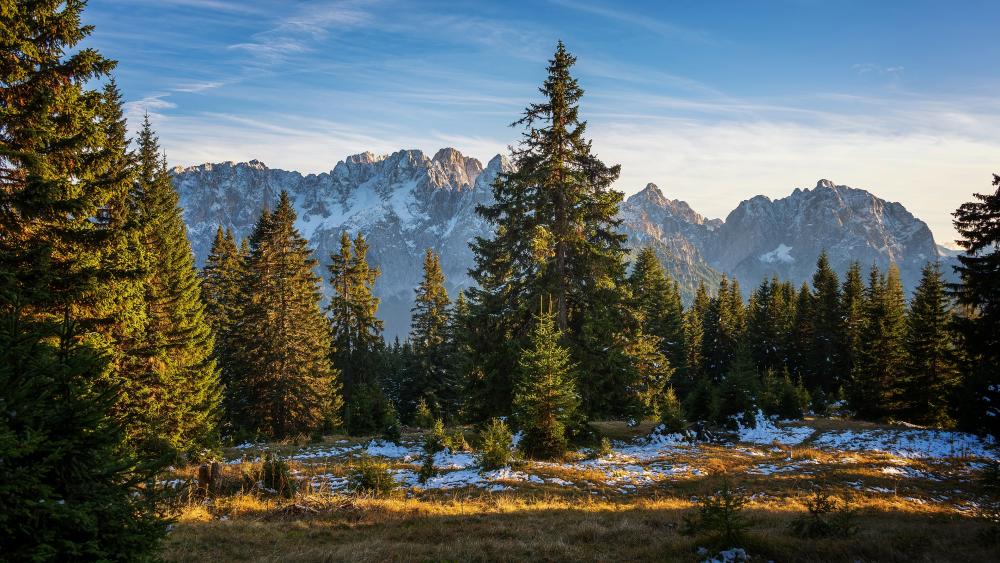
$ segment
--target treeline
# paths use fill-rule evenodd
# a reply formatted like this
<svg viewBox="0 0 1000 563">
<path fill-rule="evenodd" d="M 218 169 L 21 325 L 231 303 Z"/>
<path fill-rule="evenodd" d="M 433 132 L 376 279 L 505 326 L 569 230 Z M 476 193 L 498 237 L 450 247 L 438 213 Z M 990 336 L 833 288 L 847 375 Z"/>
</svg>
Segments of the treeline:
<svg viewBox="0 0 1000 563">
<path fill-rule="evenodd" d="M 576 60 L 559 43 L 541 90 L 544 101 L 529 106 L 517 123 L 525 128 L 510 171 L 493 184 L 494 202 L 477 210 L 494 227 L 490 236 L 473 240 L 475 286 L 450 298 L 437 255 L 427 251 L 408 340 L 386 345 L 374 292 L 380 272 L 369 265 L 364 237 L 344 235 L 327 271 L 333 294 L 325 309 L 309 243 L 294 229 L 295 215 L 287 193 L 261 215 L 251 235 L 243 242 L 220 230 L 204 270 L 196 271 L 176 192 L 148 118 L 133 146 L 128 138 L 120 94 L 112 79 L 96 90 L 86 85 L 109 76 L 116 63 L 79 44 L 92 30 L 81 24 L 82 0 L 5 4 L 0 13 L 0 195 L 0 543 L 10 560 L 145 560 L 167 530 L 158 505 L 158 474 L 167 464 L 212 456 L 223 439 L 276 438 L 343 429 L 352 434 L 397 437 L 402 423 L 427 425 L 434 419 L 478 423 L 505 416 L 523 432 L 522 449 L 532 457 L 555 457 L 589 432 L 588 419 L 658 417 L 679 429 L 686 419 L 728 422 L 731 415 L 760 408 L 777 413 L 822 408 L 841 396 L 863 418 L 895 417 L 998 434 L 1000 395 L 1000 231 L 1000 189 L 964 205 L 954 214 L 966 253 L 959 258 L 961 283 L 947 289 L 931 264 L 908 307 L 895 270 L 863 274 L 856 265 L 841 283 L 821 256 L 811 287 L 767 280 L 746 304 L 737 285 L 725 279 L 714 292 L 703 287 L 688 310 L 651 251 L 642 251 L 630 265 L 616 216 L 623 194 L 611 189 L 620 167 L 604 165 L 594 154 L 578 109 L 583 92 L 569 71 Z"/>
</svg>

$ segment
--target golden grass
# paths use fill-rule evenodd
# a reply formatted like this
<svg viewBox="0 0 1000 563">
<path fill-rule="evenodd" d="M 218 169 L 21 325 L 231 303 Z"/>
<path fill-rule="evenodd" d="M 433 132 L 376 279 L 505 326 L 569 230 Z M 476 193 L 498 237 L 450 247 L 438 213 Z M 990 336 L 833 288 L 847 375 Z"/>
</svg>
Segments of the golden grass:
<svg viewBox="0 0 1000 563">
<path fill-rule="evenodd" d="M 910 461 L 876 453 L 823 451 L 806 444 L 790 447 L 741 445 L 737 448 L 707 444 L 678 449 L 662 461 L 675 466 L 688 465 L 701 473 L 664 478 L 629 495 L 621 494 L 600 469 L 561 464 L 531 464 L 522 469 L 545 478 L 556 477 L 577 483 L 578 487 L 519 482 L 510 492 L 490 493 L 479 489 L 398 491 L 384 498 L 302 490 L 293 499 L 278 499 L 247 492 L 224 494 L 206 501 L 189 496 L 179 501 L 175 526 L 164 545 L 162 555 L 167 561 L 646 561 L 695 561 L 697 547 L 728 548 L 709 537 L 689 537 L 679 534 L 682 517 L 695 509 L 696 499 L 717 491 L 723 478 L 754 495 L 747 510 L 752 525 L 743 547 L 759 561 L 944 561 L 995 560 L 997 546 L 984 543 L 980 533 L 992 525 L 955 510 L 960 505 L 985 499 L 986 492 L 961 461 Z M 817 488 L 859 510 L 860 534 L 848 539 L 804 540 L 788 532 L 789 523 L 806 512 L 806 501 Z M 301 477 L 325 473 L 345 476 L 349 459 L 342 457 L 289 464 Z M 593 423 L 604 434 L 620 440 L 648 432 L 649 427 L 631 428 L 622 423 Z M 811 426 L 827 429 L 864 428 L 866 424 L 836 419 L 809 420 Z M 227 468 L 227 478 L 235 482 L 259 469 L 259 464 L 248 462 Z M 884 474 L 883 467 L 901 467 L 931 475 L 937 480 Z M 393 461 L 391 467 L 417 469 L 418 462 Z M 790 467 L 794 470 L 754 475 L 753 470 Z M 191 478 L 194 468 L 180 468 L 175 477 Z M 291 442 L 278 447 L 287 454 L 299 449 Z"/>
</svg>

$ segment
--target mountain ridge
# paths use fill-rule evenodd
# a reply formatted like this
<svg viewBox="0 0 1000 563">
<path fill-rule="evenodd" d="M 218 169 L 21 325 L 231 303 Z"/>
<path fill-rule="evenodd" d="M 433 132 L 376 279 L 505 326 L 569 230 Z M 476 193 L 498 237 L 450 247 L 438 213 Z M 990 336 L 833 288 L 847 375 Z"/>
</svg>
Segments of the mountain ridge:
<svg viewBox="0 0 1000 563">
<path fill-rule="evenodd" d="M 290 193 L 299 216 L 296 225 L 313 246 L 322 268 L 318 273 L 325 278 L 330 252 L 338 249 L 341 232 L 363 232 L 371 245 L 369 259 L 383 271 L 376 285 L 388 337 L 405 336 L 424 249 L 432 248 L 440 254 L 451 294 L 473 283 L 467 274 L 474 261 L 468 244 L 474 237 L 488 235 L 490 226 L 475 213 L 475 206 L 492 202 L 491 184 L 499 173 L 511 170 L 510 160 L 498 154 L 484 164 L 447 146 L 430 156 L 416 148 L 380 155 L 367 151 L 347 156 L 327 172 L 305 174 L 268 167 L 260 160 L 203 164 L 171 169 L 199 265 L 207 254 L 217 225 L 232 229 L 238 237 L 248 236 L 262 208 L 273 203 L 282 189 Z M 851 259 L 885 268 L 891 260 L 899 264 L 905 287 L 912 289 L 926 260 L 939 259 L 939 251 L 928 226 L 908 212 L 901 203 L 882 200 L 870 192 L 821 179 L 814 188 L 795 188 L 788 196 L 773 199 L 760 195 L 744 200 L 723 219 L 706 218 L 681 199 L 671 199 L 653 182 L 623 200 L 619 214 L 630 250 L 650 245 L 668 271 L 679 282 L 684 299 L 690 301 L 699 282 L 715 286 L 723 273 L 738 280 L 746 293 L 764 277 L 775 275 L 799 283 L 810 278 L 819 252 L 826 249 L 835 270 L 842 275 Z"/>
</svg>

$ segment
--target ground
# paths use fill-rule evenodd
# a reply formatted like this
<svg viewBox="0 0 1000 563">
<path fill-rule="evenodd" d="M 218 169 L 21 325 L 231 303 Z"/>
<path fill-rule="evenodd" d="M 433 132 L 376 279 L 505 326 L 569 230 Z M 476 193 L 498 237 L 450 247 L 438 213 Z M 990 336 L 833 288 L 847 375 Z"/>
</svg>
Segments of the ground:
<svg viewBox="0 0 1000 563">
<path fill-rule="evenodd" d="M 776 423 L 758 416 L 757 428 L 744 428 L 713 443 L 687 441 L 680 435 L 658 434 L 650 423 L 632 429 L 619 422 L 594 423 L 595 429 L 615 441 L 611 452 L 601 456 L 585 449 L 560 462 L 524 462 L 496 471 L 479 471 L 474 452 L 441 452 L 434 458 L 437 475 L 422 485 L 416 477 L 422 460 L 418 433 L 406 433 L 400 445 L 331 436 L 320 444 L 247 444 L 227 451 L 225 491 L 203 498 L 191 485 L 198 468 L 179 468 L 167 485 L 177 493 L 177 517 L 162 554 L 169 561 L 303 561 L 652 560 L 703 561 L 730 547 L 742 547 L 756 561 L 990 561 L 998 554 L 997 522 L 987 517 L 997 498 L 987 472 L 999 454 L 994 442 L 959 433 L 868 424 L 832 418 Z M 700 500 L 718 491 L 724 481 L 751 496 L 746 511 L 751 526 L 739 545 L 730 545 L 710 535 L 682 535 L 682 518 L 695 512 Z M 802 539 L 789 532 L 789 522 L 806 513 L 806 502 L 818 489 L 857 510 L 858 534 L 844 539 Z M 360 456 L 386 460 L 401 488 L 384 496 L 360 495 L 349 492 L 347 474 Z M 252 487 L 253 477 L 260 472 L 260 457 L 266 449 L 288 460 L 300 490 L 289 500 Z"/>
</svg>

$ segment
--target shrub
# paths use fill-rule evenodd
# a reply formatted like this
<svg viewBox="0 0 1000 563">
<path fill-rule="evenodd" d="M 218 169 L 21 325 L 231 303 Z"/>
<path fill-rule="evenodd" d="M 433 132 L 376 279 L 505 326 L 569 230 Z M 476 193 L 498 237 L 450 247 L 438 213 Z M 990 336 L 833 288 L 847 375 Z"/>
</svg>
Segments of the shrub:
<svg viewBox="0 0 1000 563">
<path fill-rule="evenodd" d="M 613 452 L 611 441 L 606 437 L 602 437 L 599 445 L 595 453 L 597 457 L 604 457 L 609 455 Z"/>
<path fill-rule="evenodd" d="M 445 447 L 452 452 L 467 451 L 471 449 L 461 428 L 458 428 L 445 435 L 444 444 Z"/>
<path fill-rule="evenodd" d="M 261 468 L 260 482 L 263 489 L 286 498 L 291 498 L 294 494 L 297 488 L 297 484 L 291 473 L 290 469 L 286 461 L 271 453 L 266 453 Z"/>
<path fill-rule="evenodd" d="M 489 422 L 480 435 L 480 444 L 478 456 L 479 465 L 485 470 L 497 469 L 509 465 L 512 459 L 512 434 L 506 423 L 500 419 L 494 418 Z"/>
<path fill-rule="evenodd" d="M 445 444 L 448 439 L 444 429 L 443 422 L 439 419 L 434 421 L 432 428 L 424 433 L 423 450 L 423 462 L 419 475 L 420 482 L 423 483 L 434 476 L 434 456 L 445 448 Z"/>
<path fill-rule="evenodd" d="M 706 532 L 718 535 L 721 540 L 729 544 L 736 544 L 743 541 L 745 532 L 749 524 L 742 512 L 749 501 L 749 497 L 740 489 L 733 489 L 730 485 L 728 480 L 724 480 L 720 491 L 702 499 L 696 513 L 684 516 L 681 532 L 687 535 L 693 535 Z"/>
<path fill-rule="evenodd" d="M 684 416 L 684 410 L 672 387 L 669 387 L 665 392 L 661 407 L 661 422 L 664 426 L 664 430 L 669 433 L 683 432 L 687 427 L 687 423 Z"/>
<path fill-rule="evenodd" d="M 790 525 L 790 529 L 794 535 L 805 538 L 813 538 L 830 537 L 847 538 L 857 533 L 858 527 L 855 522 L 856 511 L 848 506 L 846 502 L 840 503 L 834 498 L 826 495 L 817 490 L 807 504 L 808 512 L 792 521 Z"/>
<path fill-rule="evenodd" d="M 420 398 L 417 404 L 413 417 L 413 422 L 416 427 L 423 429 L 427 429 L 432 427 L 435 421 L 433 414 L 424 398 Z"/>
<path fill-rule="evenodd" d="M 398 443 L 402 436 L 402 430 L 398 415 L 394 407 L 390 404 L 382 423 L 383 426 L 381 434 L 382 439 L 389 442 Z"/>
<path fill-rule="evenodd" d="M 367 456 L 363 456 L 352 465 L 348 477 L 348 486 L 352 491 L 377 495 L 390 493 L 398 487 L 398 483 L 394 480 L 388 463 L 376 460 Z"/>
</svg>

